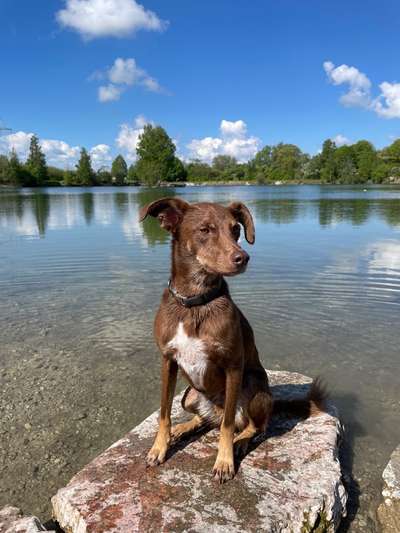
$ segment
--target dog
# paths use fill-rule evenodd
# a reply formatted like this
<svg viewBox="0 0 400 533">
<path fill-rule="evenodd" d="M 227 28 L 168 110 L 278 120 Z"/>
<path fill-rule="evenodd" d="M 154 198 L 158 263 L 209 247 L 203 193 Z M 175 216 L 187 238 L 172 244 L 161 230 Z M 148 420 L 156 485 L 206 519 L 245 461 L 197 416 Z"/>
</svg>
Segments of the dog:
<svg viewBox="0 0 400 533">
<path fill-rule="evenodd" d="M 268 383 L 268 378 L 259 358 L 252 329 L 248 321 L 230 297 L 228 286 L 224 278 L 245 272 L 250 256 L 238 243 L 242 226 L 247 243 L 255 243 L 255 229 L 250 210 L 242 202 L 234 202 L 227 206 L 206 202 L 190 204 L 182 199 L 174 197 L 159 199 L 142 208 L 139 216 L 141 222 L 148 216 L 156 217 L 162 227 L 172 234 L 172 261 L 171 276 L 168 286 L 164 291 L 154 325 L 154 335 L 161 354 L 162 366 L 161 406 L 158 431 L 153 445 L 147 456 L 147 465 L 154 466 L 164 462 L 171 442 L 204 427 L 220 427 L 218 451 L 213 470 L 214 477 L 222 484 L 235 476 L 235 454 L 244 455 L 251 439 L 259 432 L 264 432 L 274 410 L 288 408 L 304 418 L 323 407 L 325 393 L 319 381 L 315 380 L 307 397 L 289 402 L 274 402 Z M 193 415 L 192 420 L 171 427 L 171 409 L 179 368 L 189 384 L 182 398 L 182 408 Z"/>
</svg>

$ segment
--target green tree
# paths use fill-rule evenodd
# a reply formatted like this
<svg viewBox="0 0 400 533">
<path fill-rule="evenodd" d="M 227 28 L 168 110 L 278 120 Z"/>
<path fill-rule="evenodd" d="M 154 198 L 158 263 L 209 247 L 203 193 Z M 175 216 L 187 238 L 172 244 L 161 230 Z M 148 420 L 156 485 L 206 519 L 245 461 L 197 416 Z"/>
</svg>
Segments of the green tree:
<svg viewBox="0 0 400 533">
<path fill-rule="evenodd" d="M 357 167 L 355 155 L 351 146 L 343 145 L 335 150 L 333 155 L 335 172 L 335 181 L 338 181 L 340 183 L 354 183 L 357 179 Z"/>
<path fill-rule="evenodd" d="M 136 173 L 140 182 L 149 185 L 153 185 L 170 179 L 172 170 L 175 164 L 175 153 L 176 147 L 164 129 L 159 126 L 154 126 L 146 124 L 143 133 L 139 136 L 139 140 L 137 148 L 138 159 L 136 165 Z"/>
<path fill-rule="evenodd" d="M 269 175 L 273 180 L 282 180 L 284 181 L 298 179 L 302 177 L 302 152 L 296 145 L 280 143 L 272 148 L 271 159 L 271 165 Z"/>
<path fill-rule="evenodd" d="M 354 155 L 354 158 L 357 170 L 356 182 L 363 183 L 370 180 L 373 174 L 375 168 L 377 164 L 377 157 L 376 150 L 370 142 L 363 140 L 361 140 L 351 146 L 351 149 Z"/>
<path fill-rule="evenodd" d="M 25 165 L 26 169 L 32 177 L 35 185 L 40 186 L 44 185 L 47 179 L 47 168 L 45 156 L 42 150 L 38 139 L 36 135 L 32 135 L 30 142 L 29 153 L 28 158 Z"/>
<path fill-rule="evenodd" d="M 331 139 L 327 139 L 323 144 L 322 151 L 320 157 L 320 178 L 323 182 L 330 183 L 334 183 L 336 179 L 335 157 L 336 145 Z"/>
<path fill-rule="evenodd" d="M 211 166 L 204 162 L 199 159 L 195 159 L 191 161 L 186 165 L 187 175 L 187 179 L 192 182 L 197 182 L 210 181 L 214 179 L 216 175 L 214 171 Z"/>
<path fill-rule="evenodd" d="M 127 182 L 130 184 L 137 184 L 138 182 L 138 177 L 136 172 L 136 168 L 135 164 L 131 164 L 128 169 Z"/>
<path fill-rule="evenodd" d="M 187 177 L 187 171 L 183 164 L 179 158 L 175 156 L 173 160 L 173 162 L 169 170 L 167 178 L 167 181 L 172 182 L 182 182 L 186 181 Z"/>
<path fill-rule="evenodd" d="M 94 185 L 95 181 L 95 175 L 91 164 L 91 160 L 90 156 L 85 148 L 81 148 L 80 157 L 78 164 L 76 166 L 76 173 L 75 177 L 76 185 L 89 186 Z"/>
<path fill-rule="evenodd" d="M 110 171 L 105 167 L 100 167 L 96 173 L 96 182 L 100 185 L 108 185 L 112 184 L 112 176 Z"/>
<path fill-rule="evenodd" d="M 9 173 L 9 162 L 7 156 L 3 155 L 0 154 L 0 184 L 8 184 L 9 182 L 8 171 Z"/>
<path fill-rule="evenodd" d="M 9 159 L 7 172 L 8 178 L 8 183 L 16 186 L 29 185 L 27 177 L 17 155 L 15 149 L 12 149 Z"/>
<path fill-rule="evenodd" d="M 125 160 L 122 155 L 118 155 L 114 160 L 112 164 L 111 173 L 113 179 L 117 185 L 123 185 L 127 177 L 128 172 L 128 168 Z"/>
</svg>

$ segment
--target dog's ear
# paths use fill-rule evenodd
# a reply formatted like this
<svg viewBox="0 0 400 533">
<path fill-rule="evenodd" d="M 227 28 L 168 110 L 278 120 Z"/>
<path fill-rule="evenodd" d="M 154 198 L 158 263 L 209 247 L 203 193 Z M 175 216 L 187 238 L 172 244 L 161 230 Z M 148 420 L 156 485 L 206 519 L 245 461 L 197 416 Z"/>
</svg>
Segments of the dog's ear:
<svg viewBox="0 0 400 533">
<path fill-rule="evenodd" d="M 255 240 L 255 231 L 253 219 L 251 214 L 249 210 L 246 205 L 240 202 L 233 202 L 227 207 L 231 212 L 235 218 L 244 228 L 245 233 L 245 237 L 248 243 L 254 244 Z"/>
<path fill-rule="evenodd" d="M 171 198 L 167 197 L 155 201 L 145 206 L 140 210 L 139 217 L 140 222 L 144 220 L 149 215 L 158 219 L 162 228 L 168 231 L 173 232 L 181 221 L 184 213 L 189 206 L 189 203 L 179 198 Z"/>
</svg>

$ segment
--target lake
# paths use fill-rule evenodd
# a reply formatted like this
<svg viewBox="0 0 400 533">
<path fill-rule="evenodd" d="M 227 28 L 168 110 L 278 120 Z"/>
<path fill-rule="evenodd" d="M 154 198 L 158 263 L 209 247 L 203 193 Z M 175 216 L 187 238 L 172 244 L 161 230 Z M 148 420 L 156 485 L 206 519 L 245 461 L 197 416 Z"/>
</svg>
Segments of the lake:
<svg viewBox="0 0 400 533">
<path fill-rule="evenodd" d="M 400 438 L 399 408 L 400 344 L 400 187 L 270 186 L 164 188 L 53 188 L 38 190 L 3 190 L 0 194 L 0 274 L 1 308 L 0 379 L 3 393 L 0 400 L 0 440 L 4 451 L 0 458 L 0 506 L 11 503 L 46 518 L 49 514 L 49 497 L 82 466 L 159 406 L 159 359 L 152 336 L 152 324 L 162 290 L 169 280 L 169 237 L 152 218 L 139 225 L 138 210 L 143 205 L 161 196 L 179 195 L 188 201 L 244 201 L 255 215 L 256 245 L 244 245 L 251 257 L 247 273 L 229 280 L 232 295 L 254 328 L 261 359 L 267 368 L 297 371 L 311 376 L 322 375 L 327 381 L 346 428 L 345 464 L 352 470 L 350 521 L 359 506 L 359 511 L 350 529 L 372 531 L 371 513 L 380 498 L 381 473 Z"/>
</svg>

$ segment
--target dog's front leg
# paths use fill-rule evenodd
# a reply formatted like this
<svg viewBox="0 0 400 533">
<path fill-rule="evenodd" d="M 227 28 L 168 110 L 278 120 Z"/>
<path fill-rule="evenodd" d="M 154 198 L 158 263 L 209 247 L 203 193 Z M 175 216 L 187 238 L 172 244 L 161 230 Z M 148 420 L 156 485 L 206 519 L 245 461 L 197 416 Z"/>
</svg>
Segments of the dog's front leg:
<svg viewBox="0 0 400 533">
<path fill-rule="evenodd" d="M 162 354 L 162 375 L 161 404 L 159 426 L 157 435 L 153 445 L 147 456 L 147 465 L 152 466 L 160 464 L 165 461 L 166 454 L 170 443 L 171 435 L 171 410 L 176 384 L 178 367 L 176 363 L 166 356 Z"/>
<path fill-rule="evenodd" d="M 229 480 L 234 477 L 234 465 L 233 442 L 235 427 L 235 419 L 237 402 L 242 380 L 242 368 L 231 368 L 226 370 L 226 379 L 225 398 L 224 413 L 220 431 L 220 437 L 217 457 L 213 470 L 214 477 L 221 483 Z"/>
</svg>

